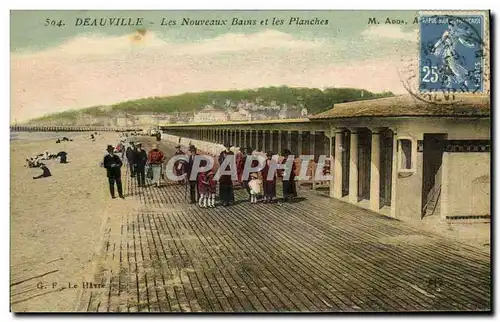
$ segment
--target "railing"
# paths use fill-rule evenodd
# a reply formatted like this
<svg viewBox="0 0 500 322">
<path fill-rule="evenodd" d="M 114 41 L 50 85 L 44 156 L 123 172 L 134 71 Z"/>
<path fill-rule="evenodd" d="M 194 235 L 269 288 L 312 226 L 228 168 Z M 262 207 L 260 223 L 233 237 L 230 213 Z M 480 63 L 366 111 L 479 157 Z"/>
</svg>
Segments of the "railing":
<svg viewBox="0 0 500 322">
<path fill-rule="evenodd" d="M 25 126 L 19 125 L 17 126 L 10 126 L 10 130 L 14 132 L 82 132 L 97 131 L 101 132 L 122 131 L 141 131 L 141 129 L 118 127 L 108 127 L 86 126 L 34 126 L 36 125 L 30 126 Z"/>
</svg>

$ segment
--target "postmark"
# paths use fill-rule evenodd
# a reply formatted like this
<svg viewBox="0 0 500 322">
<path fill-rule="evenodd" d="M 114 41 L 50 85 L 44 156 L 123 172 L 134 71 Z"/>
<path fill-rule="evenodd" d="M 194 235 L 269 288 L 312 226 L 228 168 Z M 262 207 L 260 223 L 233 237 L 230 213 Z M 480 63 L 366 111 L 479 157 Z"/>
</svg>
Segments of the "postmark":
<svg viewBox="0 0 500 322">
<path fill-rule="evenodd" d="M 419 58 L 418 87 L 419 93 L 441 92 L 446 93 L 484 93 L 486 89 L 485 84 L 485 71 L 487 67 L 485 58 L 486 46 L 486 15 L 472 12 L 445 13 L 420 13 L 419 18 Z"/>
</svg>

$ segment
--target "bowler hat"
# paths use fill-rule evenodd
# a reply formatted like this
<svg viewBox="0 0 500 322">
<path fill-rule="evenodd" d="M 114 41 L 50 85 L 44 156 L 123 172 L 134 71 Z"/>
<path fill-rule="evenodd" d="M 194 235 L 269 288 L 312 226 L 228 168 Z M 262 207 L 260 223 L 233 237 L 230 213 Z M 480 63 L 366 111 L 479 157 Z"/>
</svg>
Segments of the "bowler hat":
<svg viewBox="0 0 500 322">
<path fill-rule="evenodd" d="M 189 147 L 189 151 L 196 151 L 196 147 L 194 145 L 190 145 Z"/>
<path fill-rule="evenodd" d="M 111 145 L 107 145 L 107 146 L 106 150 L 109 151 L 110 150 L 114 150 L 114 147 Z"/>
</svg>

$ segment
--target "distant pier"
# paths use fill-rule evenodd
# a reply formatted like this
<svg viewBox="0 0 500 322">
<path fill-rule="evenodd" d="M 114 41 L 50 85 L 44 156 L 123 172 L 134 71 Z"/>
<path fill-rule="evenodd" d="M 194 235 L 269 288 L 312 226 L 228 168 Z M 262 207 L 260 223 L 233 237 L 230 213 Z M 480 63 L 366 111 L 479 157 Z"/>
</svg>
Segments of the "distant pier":
<svg viewBox="0 0 500 322">
<path fill-rule="evenodd" d="M 139 128 L 117 127 L 110 127 L 88 126 L 47 126 L 25 125 L 16 125 L 14 126 L 10 126 L 10 131 L 13 132 L 112 132 L 143 131 Z"/>
</svg>

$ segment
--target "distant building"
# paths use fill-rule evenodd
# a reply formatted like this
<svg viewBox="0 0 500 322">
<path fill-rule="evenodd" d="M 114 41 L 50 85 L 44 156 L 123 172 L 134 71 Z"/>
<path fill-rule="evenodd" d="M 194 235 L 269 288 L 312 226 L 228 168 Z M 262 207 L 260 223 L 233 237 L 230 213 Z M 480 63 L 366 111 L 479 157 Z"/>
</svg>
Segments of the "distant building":
<svg viewBox="0 0 500 322">
<path fill-rule="evenodd" d="M 289 117 L 287 117 L 288 115 L 288 110 L 286 106 L 286 105 L 279 111 L 278 116 L 279 119 L 285 119 Z"/>
<path fill-rule="evenodd" d="M 278 115 L 278 119 L 284 119 L 297 118 L 301 117 L 301 111 L 300 111 L 296 108 L 288 108 L 285 104 L 284 107 L 279 111 Z"/>
<path fill-rule="evenodd" d="M 156 116 L 153 114 L 141 114 L 137 115 L 133 115 L 135 116 L 135 120 L 134 124 L 137 125 L 156 125 L 157 121 Z"/>
<path fill-rule="evenodd" d="M 270 117 L 264 113 L 253 113 L 252 116 L 252 120 L 266 120 L 270 119 Z"/>
<path fill-rule="evenodd" d="M 173 119 L 173 115 L 167 114 L 159 114 L 156 116 L 157 118 L 158 123 L 172 123 Z"/>
<path fill-rule="evenodd" d="M 92 125 L 97 121 L 91 115 L 87 114 L 79 114 L 76 121 L 75 125 L 80 126 Z"/>
<path fill-rule="evenodd" d="M 117 115 L 115 118 L 115 122 L 116 126 L 121 127 L 125 127 L 129 125 L 129 121 L 127 116 L 122 114 L 121 115 Z"/>
<path fill-rule="evenodd" d="M 234 121 L 248 121 L 252 120 L 252 116 L 250 112 L 244 109 L 240 108 L 239 110 L 231 113 L 229 113 L 229 120 Z"/>
<path fill-rule="evenodd" d="M 202 110 L 194 115 L 193 120 L 193 122 L 198 123 L 204 123 L 219 122 L 228 121 L 228 114 L 224 111 L 217 109 L 210 105 L 208 105 Z"/>
</svg>

